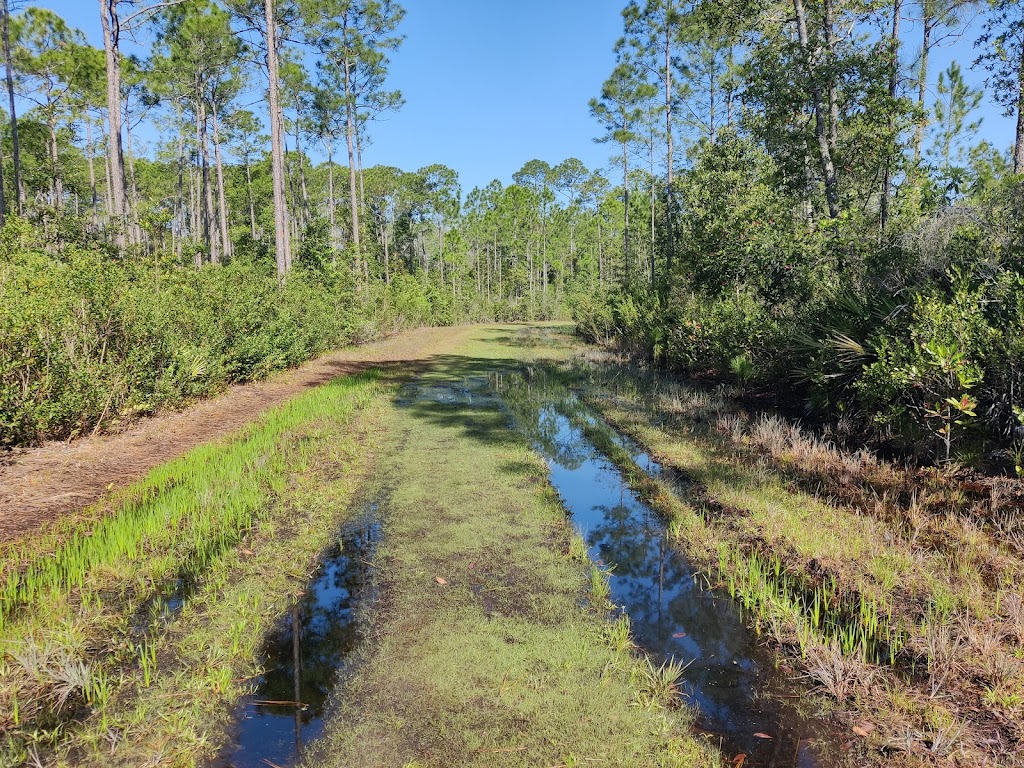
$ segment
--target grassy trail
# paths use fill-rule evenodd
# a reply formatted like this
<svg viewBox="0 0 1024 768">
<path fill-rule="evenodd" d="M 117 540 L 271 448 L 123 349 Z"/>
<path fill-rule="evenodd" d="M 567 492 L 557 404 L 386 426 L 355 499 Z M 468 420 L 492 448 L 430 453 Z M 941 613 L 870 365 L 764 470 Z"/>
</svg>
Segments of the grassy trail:
<svg viewBox="0 0 1024 768">
<path fill-rule="evenodd" d="M 689 712 L 674 707 L 634 656 L 627 636 L 600 603 L 601 576 L 584 557 L 546 480 L 544 464 L 495 412 L 439 402 L 400 403 L 403 374 L 344 376 L 295 398 L 228 440 L 199 447 L 116 496 L 107 514 L 80 518 L 56 533 L 8 547 L 0 587 L 0 765 L 133 766 L 208 766 L 230 733 L 231 708 L 259 671 L 262 639 L 287 611 L 341 525 L 359 509 L 354 501 L 381 493 L 384 539 L 375 555 L 381 596 L 368 615 L 372 635 L 309 764 L 329 766 L 567 765 L 714 766 L 719 758 L 712 748 L 688 732 Z M 460 329 L 459 341 L 425 363 L 424 382 L 443 383 L 535 360 L 561 358 L 570 351 L 566 338 L 520 326 Z"/>
<path fill-rule="evenodd" d="M 508 431 L 504 415 L 463 404 L 427 400 L 391 409 L 384 455 L 386 496 L 384 540 L 378 556 L 385 587 L 373 649 L 346 691 L 346 700 L 313 766 L 381 765 L 491 766 L 562 765 L 712 765 L 717 757 L 686 734 L 684 712 L 634 706 L 637 692 L 630 682 L 636 662 L 621 641 L 616 644 L 606 619 L 580 601 L 591 581 L 590 564 L 570 555 L 572 531 L 546 479 L 546 467 L 517 434 Z M 504 333 L 481 338 L 423 377 L 427 388 L 466 376 L 484 374 L 509 353 Z M 514 355 L 530 358 L 530 346 Z"/>
</svg>

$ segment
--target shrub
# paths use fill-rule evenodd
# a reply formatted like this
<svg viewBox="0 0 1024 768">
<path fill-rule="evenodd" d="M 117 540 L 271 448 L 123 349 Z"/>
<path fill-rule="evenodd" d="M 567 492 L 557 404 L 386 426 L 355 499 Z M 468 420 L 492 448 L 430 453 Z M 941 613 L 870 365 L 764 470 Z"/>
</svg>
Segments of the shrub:
<svg viewBox="0 0 1024 768">
<path fill-rule="evenodd" d="M 67 438 L 92 429 L 104 421 L 148 412 L 213 393 L 232 382 L 252 381 L 351 340 L 358 322 L 348 271 L 323 262 L 293 270 L 284 286 L 279 288 L 271 262 L 239 259 L 225 266 L 199 270 L 171 268 L 152 262 L 115 261 L 101 250 L 70 244 L 58 255 L 47 254 L 26 224 L 12 220 L 0 235 L 0 445 L 20 444 L 48 437 Z"/>
</svg>

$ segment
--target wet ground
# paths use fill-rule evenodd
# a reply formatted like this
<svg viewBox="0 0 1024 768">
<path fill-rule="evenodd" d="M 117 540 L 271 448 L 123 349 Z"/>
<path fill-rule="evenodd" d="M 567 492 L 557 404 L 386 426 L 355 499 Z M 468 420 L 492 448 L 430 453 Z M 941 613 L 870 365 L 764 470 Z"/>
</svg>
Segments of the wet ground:
<svg viewBox="0 0 1024 768">
<path fill-rule="evenodd" d="M 592 559 L 610 570 L 611 599 L 629 616 L 636 643 L 658 663 L 672 658 L 684 664 L 683 689 L 687 702 L 699 709 L 698 724 L 720 739 L 727 757 L 745 753 L 747 766 L 822 766 L 835 764 L 836 756 L 824 757 L 833 742 L 824 726 L 803 715 L 790 701 L 800 693 L 776 668 L 776 656 L 758 641 L 735 602 L 723 593 L 709 588 L 704 577 L 667 538 L 663 519 L 631 491 L 617 468 L 585 439 L 565 416 L 548 407 L 537 415 L 548 439 L 536 444 L 548 461 L 552 482 L 588 547 Z M 658 465 L 642 454 L 634 456 L 639 466 L 658 472 Z"/>
<path fill-rule="evenodd" d="M 698 710 L 698 725 L 719 742 L 729 761 L 746 766 L 811 768 L 846 764 L 838 734 L 797 705 L 804 691 L 775 667 L 777 658 L 749 629 L 737 604 L 722 592 L 709 587 L 699 569 L 668 541 L 663 519 L 630 489 L 617 468 L 587 440 L 576 424 L 593 418 L 565 388 L 542 386 L 515 373 L 467 379 L 457 384 L 410 384 L 398 395 L 398 405 L 428 401 L 488 411 L 503 407 L 516 427 L 547 460 L 551 480 L 571 519 L 587 543 L 592 560 L 610 571 L 611 599 L 629 616 L 636 643 L 658 664 L 670 658 L 686 664 L 682 684 L 686 702 Z M 375 504 L 360 520 L 342 531 L 340 546 L 326 556 L 320 572 L 267 643 L 265 670 L 255 693 L 240 704 L 237 737 L 219 765 L 229 768 L 293 766 L 305 747 L 322 733 L 329 695 L 362 637 L 357 604 L 369 594 L 370 560 L 380 531 Z M 626 437 L 617 437 L 640 466 L 657 475 L 662 469 Z"/>
<path fill-rule="evenodd" d="M 286 768 L 296 763 L 304 748 L 322 734 L 331 693 L 364 636 L 359 606 L 371 598 L 370 561 L 380 536 L 377 503 L 372 503 L 360 518 L 344 527 L 338 544 L 325 555 L 321 568 L 265 645 L 264 674 L 259 678 L 256 692 L 240 703 L 236 716 L 238 723 L 234 739 L 218 764 L 224 768 L 266 768 L 270 765 Z"/>
<path fill-rule="evenodd" d="M 838 733 L 796 705 L 805 692 L 777 668 L 778 657 L 751 632 L 738 605 L 723 591 L 710 588 L 701 571 L 668 541 L 664 520 L 629 488 L 620 471 L 588 441 L 576 424 L 595 419 L 570 392 L 538 377 L 506 373 L 465 380 L 457 385 L 408 386 L 402 396 L 407 402 L 422 399 L 471 407 L 507 409 L 515 426 L 547 460 L 550 478 L 574 524 L 587 543 L 592 560 L 610 570 L 611 599 L 629 616 L 635 641 L 658 664 L 671 658 L 686 665 L 682 685 L 687 703 L 698 709 L 698 725 L 719 740 L 728 759 L 742 755 L 745 766 L 798 766 L 802 768 L 847 764 Z M 635 462 L 654 476 L 661 473 L 660 465 L 624 435 L 615 439 L 631 453 Z"/>
</svg>

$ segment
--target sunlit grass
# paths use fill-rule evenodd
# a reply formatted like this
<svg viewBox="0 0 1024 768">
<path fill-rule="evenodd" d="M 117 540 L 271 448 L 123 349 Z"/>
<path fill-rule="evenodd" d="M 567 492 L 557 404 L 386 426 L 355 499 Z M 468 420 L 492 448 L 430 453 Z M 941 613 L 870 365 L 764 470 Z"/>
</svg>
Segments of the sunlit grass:
<svg viewBox="0 0 1024 768">
<path fill-rule="evenodd" d="M 202 574 L 219 553 L 237 543 L 242 534 L 267 513 L 267 493 L 279 495 L 284 491 L 288 470 L 306 463 L 318 448 L 316 422 L 330 401 L 334 418 L 344 419 L 369 398 L 371 377 L 340 380 L 271 412 L 231 442 L 199 446 L 182 458 L 153 469 L 145 480 L 125 494 L 127 501 L 117 512 L 92 526 L 58 538 L 56 547 L 46 540 L 31 540 L 8 548 L 4 578 L 0 588 L 0 633 L 14 614 L 43 600 L 53 600 L 74 590 L 86 604 L 108 577 L 129 577 L 136 584 L 164 582 L 173 564 L 184 578 Z"/>
<path fill-rule="evenodd" d="M 343 471 L 357 464 L 348 431 L 355 416 L 385 391 L 373 374 L 335 380 L 270 412 L 231 439 L 199 447 L 180 459 L 157 468 L 144 480 L 103 503 L 109 514 L 68 524 L 53 533 L 9 548 L 0 596 L 0 728 L 8 736 L 0 748 L 0 765 L 27 759 L 30 749 L 60 755 L 76 744 L 78 764 L 133 764 L 150 739 L 178 740 L 177 755 L 201 754 L 212 727 L 225 712 L 223 702 L 238 694 L 242 670 L 253 670 L 262 635 L 288 595 L 288 582 L 303 578 L 306 565 L 324 545 L 345 505 L 323 506 L 351 489 L 340 473 L 334 484 L 321 478 L 311 487 L 308 483 L 321 464 L 337 464 Z M 121 733 L 116 745 L 104 742 L 104 733 Z"/>
</svg>

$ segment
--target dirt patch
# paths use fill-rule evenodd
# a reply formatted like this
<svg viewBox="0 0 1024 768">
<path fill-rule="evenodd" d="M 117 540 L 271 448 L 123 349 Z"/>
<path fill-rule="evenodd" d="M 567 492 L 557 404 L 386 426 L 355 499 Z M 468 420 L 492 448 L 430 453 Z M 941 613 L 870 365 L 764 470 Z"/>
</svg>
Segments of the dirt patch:
<svg viewBox="0 0 1024 768">
<path fill-rule="evenodd" d="M 143 419 L 114 434 L 95 435 L 70 442 L 54 442 L 0 456 L 0 542 L 8 542 L 45 527 L 98 501 L 105 493 L 141 479 L 151 468 L 180 456 L 200 444 L 232 434 L 267 410 L 302 392 L 337 377 L 351 374 L 376 365 L 387 364 L 399 368 L 417 363 L 455 347 L 470 332 L 470 326 L 451 328 L 419 328 L 379 342 L 334 352 L 258 383 L 232 386 L 222 394 L 184 410 Z"/>
</svg>

